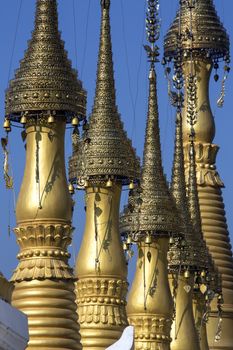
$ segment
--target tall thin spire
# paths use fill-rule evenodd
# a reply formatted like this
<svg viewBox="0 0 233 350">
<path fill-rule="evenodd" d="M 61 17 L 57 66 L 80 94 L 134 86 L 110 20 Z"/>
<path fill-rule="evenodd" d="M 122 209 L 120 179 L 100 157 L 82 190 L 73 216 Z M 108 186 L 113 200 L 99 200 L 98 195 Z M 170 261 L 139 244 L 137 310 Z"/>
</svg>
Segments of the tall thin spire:
<svg viewBox="0 0 233 350">
<path fill-rule="evenodd" d="M 141 190 L 142 188 L 141 199 L 142 203 L 140 207 L 139 222 L 139 231 L 152 231 L 155 235 L 163 232 L 166 233 L 177 231 L 177 216 L 175 207 L 170 195 L 166 179 L 163 172 L 161 155 L 160 136 L 159 128 L 156 80 L 156 73 L 153 64 L 150 69 L 149 82 L 149 90 L 148 111 L 146 132 L 144 150 L 141 183 Z"/>
<path fill-rule="evenodd" d="M 70 168 L 70 179 L 83 178 L 86 180 L 105 178 L 114 178 L 119 180 L 123 185 L 133 181 L 139 177 L 139 162 L 134 149 L 123 128 L 123 124 L 120 118 L 116 104 L 115 87 L 113 64 L 111 36 L 110 15 L 110 0 L 101 0 L 101 28 L 99 49 L 97 73 L 96 88 L 94 104 L 90 118 L 87 134 L 85 135 L 84 140 L 88 139 L 88 144 L 84 142 L 83 147 L 78 154 L 71 159 Z M 76 166 L 71 164 L 76 163 Z"/>
<path fill-rule="evenodd" d="M 127 266 L 120 238 L 119 227 L 119 210 L 122 185 L 133 184 L 140 175 L 140 166 L 139 161 L 129 139 L 128 139 L 118 112 L 116 102 L 112 51 L 110 17 L 110 0 L 101 0 L 101 28 L 98 61 L 95 99 L 88 125 L 85 126 L 83 135 L 78 147 L 74 151 L 70 163 L 69 173 L 71 181 L 84 186 L 86 194 L 86 224 L 82 242 L 76 262 L 76 275 L 78 279 L 76 286 L 78 310 L 80 318 L 80 329 L 83 346 L 86 350 L 96 348 L 105 349 L 119 338 L 127 324 L 126 306 L 127 280 Z"/>
<path fill-rule="evenodd" d="M 133 241 L 138 247 L 138 258 L 136 271 L 128 300 L 127 310 L 129 321 L 135 328 L 135 349 L 147 349 L 156 348 L 170 349 L 170 334 L 173 310 L 173 304 L 168 281 L 167 260 L 168 241 L 171 233 L 179 234 L 179 220 L 175 205 L 169 191 L 165 176 L 163 172 L 161 151 L 157 94 L 157 80 L 154 63 L 158 61 L 158 46 L 155 44 L 159 37 L 160 30 L 159 9 L 159 0 L 148 0 L 147 21 L 147 33 L 149 44 L 145 46 L 150 63 L 148 109 L 144 148 L 143 162 L 140 187 L 131 192 L 130 196 L 134 193 L 134 198 L 129 197 L 129 203 L 121 218 L 121 232 L 129 238 L 125 242 Z M 163 303 L 160 302 L 163 297 Z"/>
</svg>

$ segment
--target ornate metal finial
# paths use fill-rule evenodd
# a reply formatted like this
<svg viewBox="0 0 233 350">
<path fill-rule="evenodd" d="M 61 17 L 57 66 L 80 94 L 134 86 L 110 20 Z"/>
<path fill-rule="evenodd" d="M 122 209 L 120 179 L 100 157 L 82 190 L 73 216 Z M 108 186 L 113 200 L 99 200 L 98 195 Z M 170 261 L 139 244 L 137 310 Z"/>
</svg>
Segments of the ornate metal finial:
<svg viewBox="0 0 233 350">
<path fill-rule="evenodd" d="M 110 0 L 99 0 L 101 1 L 101 5 L 102 9 L 106 9 L 109 10 L 110 6 Z"/>
<path fill-rule="evenodd" d="M 83 136 L 83 141 L 78 153 L 72 156 L 70 163 L 70 180 L 76 182 L 77 178 L 79 182 L 88 181 L 101 182 L 110 184 L 111 181 L 117 180 L 123 184 L 127 184 L 139 178 L 140 174 L 140 165 L 134 149 L 124 130 L 117 108 L 113 65 L 111 35 L 110 16 L 109 12 L 110 0 L 101 1 L 102 16 L 101 21 L 101 28 L 99 52 L 97 73 L 96 90 L 94 104 L 88 127 Z"/>
<path fill-rule="evenodd" d="M 65 116 L 68 123 L 74 115 L 84 117 L 86 112 L 86 93 L 83 88 L 81 83 L 77 78 L 77 72 L 73 69 L 64 49 L 64 43 L 60 37 L 60 33 L 58 29 L 58 23 L 57 4 L 56 0 L 37 0 L 36 7 L 35 27 L 24 58 L 21 62 L 13 80 L 12 80 L 6 93 L 6 116 L 10 119 L 15 121 L 24 123 L 22 116 L 27 111 L 31 114 L 43 111 L 54 111 L 61 116 Z"/>
<path fill-rule="evenodd" d="M 159 39 L 160 35 L 160 27 L 159 6 L 159 1 L 157 0 L 147 0 L 148 2 L 148 6 L 146 16 L 146 25 L 147 37 L 148 41 L 151 45 L 152 46 L 145 45 L 144 47 L 147 53 L 149 62 L 151 62 L 151 67 L 153 67 L 155 62 L 156 62 L 160 61 L 156 58 L 159 56 L 159 47 L 155 44 L 158 39 Z"/>
</svg>

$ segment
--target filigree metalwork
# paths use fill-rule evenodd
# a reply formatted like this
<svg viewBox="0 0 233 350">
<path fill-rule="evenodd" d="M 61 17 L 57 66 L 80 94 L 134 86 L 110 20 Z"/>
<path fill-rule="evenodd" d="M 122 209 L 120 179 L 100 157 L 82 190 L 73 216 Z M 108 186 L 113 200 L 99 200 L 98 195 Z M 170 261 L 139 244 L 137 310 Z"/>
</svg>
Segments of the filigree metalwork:
<svg viewBox="0 0 233 350">
<path fill-rule="evenodd" d="M 61 39 L 58 29 L 58 25 L 57 4 L 56 0 L 38 0 L 37 4 L 35 26 L 28 48 L 18 70 L 17 70 L 14 78 L 10 83 L 9 87 L 6 93 L 6 115 L 15 121 L 19 122 L 21 117 L 21 113 L 27 111 L 47 111 L 51 110 L 64 111 L 68 112 L 67 117 L 67 122 L 71 121 L 71 116 L 76 115 L 83 119 L 86 113 L 86 93 L 82 86 L 81 81 L 77 79 L 77 72 L 72 68 L 71 63 L 67 56 L 67 52 L 64 49 L 64 43 Z"/>
<path fill-rule="evenodd" d="M 173 58 L 176 54 L 177 47 L 176 42 L 177 35 L 179 31 L 179 26 L 181 22 L 181 32 L 183 35 L 182 41 L 183 53 L 185 59 L 189 58 L 191 53 L 190 51 L 192 48 L 192 55 L 213 60 L 222 58 L 228 61 L 229 57 L 229 37 L 220 21 L 215 9 L 213 2 L 213 0 L 202 0 L 190 1 L 181 1 L 181 20 L 179 10 L 175 19 L 165 37 L 164 46 L 166 58 Z M 193 29 L 190 31 L 190 11 L 192 11 L 191 28 Z M 192 34 L 193 41 L 191 44 L 188 32 Z"/>
<path fill-rule="evenodd" d="M 102 9 L 101 34 L 100 41 L 98 65 L 97 76 L 96 91 L 94 105 L 89 122 L 88 130 L 85 131 L 77 154 L 74 154 L 70 161 L 70 178 L 74 183 L 78 178 L 78 182 L 85 180 L 92 182 L 98 179 L 107 181 L 109 177 L 126 184 L 139 177 L 140 169 L 139 160 L 136 156 L 136 152 L 126 134 L 116 106 L 115 86 L 113 68 L 110 20 L 109 9 L 110 5 L 110 1 L 101 1 Z"/>
</svg>

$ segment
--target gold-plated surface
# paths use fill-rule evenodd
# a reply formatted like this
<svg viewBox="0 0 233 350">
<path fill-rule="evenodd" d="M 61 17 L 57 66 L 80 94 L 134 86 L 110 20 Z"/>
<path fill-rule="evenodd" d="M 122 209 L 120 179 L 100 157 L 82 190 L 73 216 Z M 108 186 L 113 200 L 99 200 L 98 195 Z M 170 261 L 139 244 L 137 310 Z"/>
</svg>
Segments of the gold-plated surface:
<svg viewBox="0 0 233 350">
<path fill-rule="evenodd" d="M 69 191 L 66 177 L 64 153 L 64 138 L 66 122 L 70 122 L 74 114 L 82 119 L 85 114 L 86 95 L 67 57 L 58 29 L 57 6 L 56 0 L 37 0 L 35 26 L 29 46 L 19 68 L 6 93 L 6 113 L 9 120 L 20 122 L 25 128 L 22 133 L 23 139 L 26 143 L 26 162 L 23 180 L 18 199 L 16 209 L 17 226 L 15 231 L 20 250 L 18 255 L 19 263 L 13 274 L 12 279 L 14 286 L 12 297 L 12 304 L 26 314 L 29 320 L 29 343 L 27 349 L 40 350 L 62 349 L 77 350 L 81 348 L 78 319 L 76 309 L 73 274 L 68 262 L 70 255 L 67 250 L 72 238 L 73 229 L 71 225 L 72 211 L 72 201 Z"/>
<path fill-rule="evenodd" d="M 181 231 L 184 237 L 184 243 L 182 246 L 179 240 L 174 239 L 174 243 L 170 245 L 169 254 L 168 253 L 169 271 L 178 273 L 181 269 L 182 274 L 188 269 L 193 275 L 193 271 L 205 268 L 206 260 L 205 253 L 202 242 L 195 232 L 191 221 L 191 217 L 189 212 L 188 201 L 186 194 L 186 187 L 184 165 L 183 140 L 182 133 L 182 115 L 177 113 L 176 120 L 175 149 L 174 154 L 171 187 L 171 192 L 177 207 L 181 220 Z"/>
<path fill-rule="evenodd" d="M 57 121 L 51 126 L 46 119 L 40 118 L 39 122 L 29 118 L 26 128 L 26 137 L 27 143 L 25 172 L 16 208 L 17 226 L 15 231 L 20 250 L 18 255 L 19 263 L 12 277 L 15 286 L 12 298 L 12 304 L 28 315 L 29 319 L 29 342 L 28 349 L 61 349 L 66 348 L 72 350 L 81 348 L 75 301 L 73 274 L 68 262 L 70 255 L 67 250 L 72 238 L 73 229 L 71 225 L 72 201 L 68 189 L 65 172 L 64 155 L 64 143 L 65 121 Z"/>
<path fill-rule="evenodd" d="M 205 316 L 207 310 L 206 309 L 206 302 L 204 294 L 200 292 L 194 295 L 193 302 L 193 310 L 196 328 L 197 329 L 200 341 L 200 349 L 203 350 L 209 350 L 209 347 L 207 335 L 207 327 L 206 329 L 207 320 Z"/>
<path fill-rule="evenodd" d="M 144 150 L 142 173 L 140 186 L 140 190 L 135 189 L 134 194 L 130 199 L 131 200 L 125 208 L 123 215 L 121 217 L 121 231 L 127 232 L 127 230 L 138 232 L 139 237 L 143 231 L 144 232 L 167 235 L 172 232 L 177 234 L 179 231 L 179 219 L 177 213 L 176 207 L 170 194 L 165 176 L 164 176 L 162 164 L 160 141 L 159 122 L 157 98 L 156 74 L 154 68 L 150 69 L 149 84 L 149 88 L 148 111 Z M 130 205 L 135 210 L 128 210 Z"/>
<path fill-rule="evenodd" d="M 83 89 L 81 81 L 77 79 L 77 72 L 72 68 L 71 63 L 67 56 L 67 52 L 64 49 L 64 43 L 61 39 L 58 27 L 57 0 L 37 0 L 36 5 L 35 27 L 24 58 L 20 63 L 20 67 L 16 72 L 15 76 L 11 82 L 6 93 L 6 115 L 11 117 L 14 120 L 20 121 L 22 112 L 31 111 L 60 111 L 73 113 L 81 116 L 85 116 L 86 106 L 86 93 Z M 66 119 L 69 121 L 69 114 Z"/>
<path fill-rule="evenodd" d="M 193 275 L 187 278 L 182 275 L 180 275 L 177 282 L 178 286 L 175 297 L 176 303 L 175 302 L 176 307 L 175 318 L 172 329 L 172 337 L 171 350 L 200 350 L 200 344 L 198 334 L 195 326 L 195 322 L 193 312 L 193 288 L 194 280 Z"/>
<path fill-rule="evenodd" d="M 138 258 L 136 271 L 128 301 L 127 312 L 130 324 L 135 327 L 135 349 L 157 350 L 162 349 L 169 350 L 171 340 L 170 335 L 173 313 L 173 302 L 168 281 L 167 258 L 169 234 L 179 235 L 179 218 L 175 204 L 168 188 L 167 182 L 163 172 L 161 151 L 157 94 L 157 81 L 154 63 L 158 61 L 158 48 L 155 44 L 159 36 L 159 30 L 158 1 L 148 1 L 147 20 L 147 34 L 151 47 L 145 46 L 150 63 L 148 109 L 144 148 L 142 172 L 140 186 L 130 192 L 128 204 L 124 209 L 121 219 L 121 232 L 123 236 L 130 237 L 138 246 Z"/>
<path fill-rule="evenodd" d="M 49 350 L 53 349 L 60 350 L 66 349 L 81 350 L 80 337 L 78 330 L 76 307 L 75 300 L 74 285 L 71 280 L 47 279 L 32 279 L 28 281 L 18 282 L 15 283 L 15 288 L 12 297 L 12 305 L 25 313 L 28 317 L 30 339 L 28 345 L 27 350 Z"/>
<path fill-rule="evenodd" d="M 127 276 L 127 268 L 119 232 L 119 207 L 121 188 L 120 184 L 113 184 L 112 188 L 102 187 L 90 187 L 86 189 L 86 225 L 82 243 L 78 256 L 76 266 L 76 275 L 79 279 L 76 285 L 78 311 L 80 322 L 80 327 L 83 349 L 90 350 L 105 349 L 120 338 L 123 330 L 127 324 L 127 319 L 125 307 L 126 303 L 126 296 L 128 285 L 126 280 Z"/>
<path fill-rule="evenodd" d="M 129 323 L 135 327 L 135 350 L 156 350 L 160 349 L 169 350 L 171 340 L 170 335 L 173 313 L 173 303 L 168 281 L 167 261 L 168 239 L 164 238 L 153 239 L 151 246 L 142 242 L 138 244 L 138 257 L 136 271 L 132 286 L 129 295 L 127 308 L 127 312 Z"/>
<path fill-rule="evenodd" d="M 223 310 L 222 337 L 219 342 L 214 341 L 218 322 L 218 313 L 216 303 L 212 301 L 211 305 L 212 311 L 207 325 L 209 346 L 211 350 L 224 349 L 231 349 L 233 342 L 233 335 L 231 330 L 233 326 L 233 261 L 230 241 L 223 201 L 221 189 L 224 186 L 218 173 L 216 167 L 216 157 L 219 147 L 213 143 L 215 126 L 213 116 L 210 107 L 208 93 L 209 86 L 210 64 L 206 61 L 200 60 L 195 63 L 197 78 L 197 90 L 198 118 L 197 123 L 194 127 L 196 135 L 195 150 L 196 156 L 198 192 L 203 234 L 207 245 L 222 279 L 222 287 L 224 303 Z M 187 137 L 188 129 L 188 125 L 184 122 L 183 127 L 184 147 L 186 174 L 187 182 L 189 175 L 189 145 Z M 191 70 L 188 61 L 185 65 L 185 74 Z M 187 107 L 187 98 L 184 103 Z"/>
<path fill-rule="evenodd" d="M 157 96 L 157 89 L 156 74 L 154 69 L 151 68 L 149 80 L 149 90 L 148 111 L 146 131 L 144 150 L 142 174 L 141 182 L 140 186 L 142 190 L 141 197 L 140 196 L 142 203 L 140 207 L 139 220 L 139 231 L 150 231 L 158 233 L 168 232 L 177 232 L 179 229 L 179 222 L 175 205 L 171 197 L 163 171 L 161 156 L 160 138 L 158 109 Z"/>
<path fill-rule="evenodd" d="M 116 102 L 113 66 L 111 37 L 110 18 L 110 0 L 101 2 L 102 15 L 101 24 L 101 30 L 99 52 L 95 100 L 87 132 L 84 136 L 83 143 L 78 152 L 74 154 L 70 161 L 69 177 L 72 181 L 77 178 L 91 181 L 92 177 L 107 178 L 112 176 L 126 184 L 139 177 L 140 169 L 139 161 L 133 148 L 131 142 L 128 138 L 125 131 L 117 109 Z"/>
<path fill-rule="evenodd" d="M 196 88 L 197 92 L 196 105 L 196 110 L 198 114 L 197 120 L 194 126 L 195 134 L 195 141 L 202 143 L 210 143 L 213 141 L 215 134 L 215 125 L 213 116 L 210 108 L 209 93 L 208 89 L 210 76 L 212 69 L 212 64 L 210 60 L 203 59 L 193 61 L 193 68 L 195 72 L 196 76 Z M 184 97 L 185 99 L 183 113 L 183 137 L 184 143 L 189 143 L 190 125 L 187 120 L 188 96 L 187 89 L 185 89 L 185 93 Z M 192 68 L 191 61 L 184 61 L 183 66 L 184 74 L 186 82 L 186 87 L 188 84 L 188 78 L 191 72 Z"/>
<path fill-rule="evenodd" d="M 179 11 L 165 38 L 164 47 L 166 56 L 173 56 L 177 48 L 177 34 L 179 31 L 179 25 L 181 22 L 181 31 L 184 36 L 183 39 L 183 49 L 187 51 L 192 48 L 193 52 L 197 51 L 198 55 L 206 55 L 207 53 L 215 57 L 223 57 L 229 50 L 229 38 L 216 12 L 216 10 L 212 0 L 203 0 L 189 1 L 181 0 L 181 17 Z M 192 34 L 194 38 L 192 45 L 189 36 L 190 22 L 191 21 Z M 189 2 L 193 8 L 192 15 L 190 18 L 190 8 L 188 4 Z"/>
<path fill-rule="evenodd" d="M 72 213 L 72 200 L 68 190 L 65 168 L 64 147 L 65 121 L 58 121 L 53 125 L 48 125 L 45 118 L 38 123 L 32 120 L 31 124 L 26 129 L 26 143 L 27 147 L 26 154 L 26 162 L 24 175 L 16 209 L 17 224 L 29 225 L 37 222 L 43 219 L 43 223 L 54 224 L 52 223 L 70 224 Z M 39 183 L 38 180 L 38 172 L 39 174 Z"/>
</svg>

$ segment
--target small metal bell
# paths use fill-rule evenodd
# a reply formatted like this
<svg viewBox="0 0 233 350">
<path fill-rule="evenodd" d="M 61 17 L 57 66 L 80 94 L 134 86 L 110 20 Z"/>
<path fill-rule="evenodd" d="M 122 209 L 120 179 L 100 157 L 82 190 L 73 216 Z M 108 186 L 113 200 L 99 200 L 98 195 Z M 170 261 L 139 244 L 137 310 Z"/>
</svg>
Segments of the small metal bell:
<svg viewBox="0 0 233 350">
<path fill-rule="evenodd" d="M 70 183 L 68 187 L 70 193 L 72 196 L 75 192 L 73 184 Z"/>
<path fill-rule="evenodd" d="M 133 190 L 135 187 L 134 183 L 132 180 L 129 185 L 129 190 Z"/>
<path fill-rule="evenodd" d="M 50 115 L 48 118 L 48 122 L 49 124 L 53 124 L 55 121 L 55 119 L 53 115 Z"/>
<path fill-rule="evenodd" d="M 10 120 L 6 118 L 4 122 L 3 126 L 6 131 L 10 131 L 11 129 L 11 124 Z"/>
<path fill-rule="evenodd" d="M 24 115 L 23 114 L 20 120 L 20 123 L 24 125 L 27 123 L 27 117 Z"/>
<path fill-rule="evenodd" d="M 74 117 L 73 118 L 71 123 L 72 125 L 73 126 L 75 127 L 79 125 L 79 121 L 77 117 L 76 116 Z"/>
<path fill-rule="evenodd" d="M 123 244 L 123 250 L 126 251 L 128 250 L 128 245 L 125 241 Z"/>
<path fill-rule="evenodd" d="M 174 237 L 170 237 L 169 242 L 170 245 L 173 245 L 175 242 Z"/>
<path fill-rule="evenodd" d="M 152 242 L 152 238 L 149 234 L 145 239 L 145 243 L 147 244 L 151 244 Z"/>
<path fill-rule="evenodd" d="M 129 235 L 127 238 L 127 242 L 126 240 L 127 244 L 130 244 L 128 245 L 132 244 L 132 239 Z"/>
<path fill-rule="evenodd" d="M 109 178 L 106 184 L 107 189 L 108 188 L 111 188 L 113 184 L 112 180 Z"/>
<path fill-rule="evenodd" d="M 201 277 L 205 278 L 206 276 L 206 271 L 204 269 L 201 273 Z"/>
<path fill-rule="evenodd" d="M 184 277 L 188 279 L 189 277 L 190 279 L 190 271 L 188 270 L 187 269 L 184 273 Z"/>
</svg>

